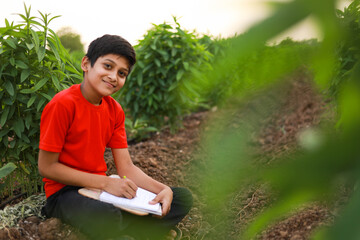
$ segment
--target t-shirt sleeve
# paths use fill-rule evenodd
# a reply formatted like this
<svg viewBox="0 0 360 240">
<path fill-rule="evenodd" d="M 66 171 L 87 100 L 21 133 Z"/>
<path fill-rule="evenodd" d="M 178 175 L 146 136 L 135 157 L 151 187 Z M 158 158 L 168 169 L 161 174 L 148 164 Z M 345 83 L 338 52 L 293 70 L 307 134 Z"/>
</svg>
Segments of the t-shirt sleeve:
<svg viewBox="0 0 360 240">
<path fill-rule="evenodd" d="M 107 145 L 108 148 L 128 148 L 127 139 L 125 128 L 125 115 L 123 110 L 120 105 L 121 104 L 116 103 L 115 105 L 116 113 L 116 120 L 114 129 L 113 134 L 110 140 Z"/>
<path fill-rule="evenodd" d="M 39 148 L 46 151 L 55 152 L 61 152 L 64 145 L 66 135 L 71 122 L 71 111 L 69 111 L 70 106 L 66 106 L 58 102 L 52 102 L 50 101 L 45 107 L 42 113 L 40 125 L 40 139 Z"/>
</svg>

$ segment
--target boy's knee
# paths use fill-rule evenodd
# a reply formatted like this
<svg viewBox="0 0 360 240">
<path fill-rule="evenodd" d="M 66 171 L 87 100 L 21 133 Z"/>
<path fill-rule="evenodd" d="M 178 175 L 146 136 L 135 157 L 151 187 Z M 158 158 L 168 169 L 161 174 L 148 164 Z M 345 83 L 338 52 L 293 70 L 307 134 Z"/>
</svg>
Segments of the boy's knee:
<svg viewBox="0 0 360 240">
<path fill-rule="evenodd" d="M 173 202 L 182 206 L 187 212 L 190 211 L 191 208 L 193 204 L 193 196 L 191 192 L 186 188 L 178 187 L 174 187 L 176 188 L 172 188 L 173 192 Z"/>
</svg>

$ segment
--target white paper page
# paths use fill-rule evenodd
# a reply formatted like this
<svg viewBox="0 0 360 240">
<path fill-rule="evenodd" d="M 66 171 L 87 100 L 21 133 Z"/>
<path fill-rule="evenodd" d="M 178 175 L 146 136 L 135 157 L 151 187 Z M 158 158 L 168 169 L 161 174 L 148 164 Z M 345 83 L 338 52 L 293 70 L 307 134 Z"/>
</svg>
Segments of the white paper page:
<svg viewBox="0 0 360 240">
<path fill-rule="evenodd" d="M 162 215 L 161 209 L 161 205 L 158 203 L 153 205 L 149 204 L 149 201 L 153 200 L 156 196 L 157 195 L 153 193 L 138 187 L 136 195 L 133 199 L 129 199 L 121 197 L 116 196 L 106 192 L 102 192 L 100 196 L 100 201 L 101 201 L 113 204 L 122 207 L 128 208 L 130 209 L 143 211 L 151 213 L 158 215 Z"/>
</svg>

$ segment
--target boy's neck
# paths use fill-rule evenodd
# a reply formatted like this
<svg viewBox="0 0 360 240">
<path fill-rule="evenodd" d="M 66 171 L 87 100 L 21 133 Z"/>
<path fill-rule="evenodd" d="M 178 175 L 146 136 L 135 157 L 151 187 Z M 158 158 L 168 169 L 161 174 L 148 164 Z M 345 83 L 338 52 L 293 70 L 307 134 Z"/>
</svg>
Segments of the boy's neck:
<svg viewBox="0 0 360 240">
<path fill-rule="evenodd" d="M 102 101 L 102 97 L 100 98 L 97 96 L 96 96 L 93 94 L 92 96 L 90 92 L 85 89 L 87 89 L 86 82 L 87 81 L 83 81 L 80 86 L 80 89 L 83 96 L 88 102 L 96 106 L 98 106 L 100 105 Z"/>
</svg>

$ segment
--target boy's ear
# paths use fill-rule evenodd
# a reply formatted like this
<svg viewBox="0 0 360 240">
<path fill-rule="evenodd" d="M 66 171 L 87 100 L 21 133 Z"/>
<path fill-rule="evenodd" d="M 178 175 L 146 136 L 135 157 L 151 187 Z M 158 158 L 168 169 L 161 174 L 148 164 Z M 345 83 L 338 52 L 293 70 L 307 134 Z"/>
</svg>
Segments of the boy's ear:
<svg viewBox="0 0 360 240">
<path fill-rule="evenodd" d="M 90 62 L 87 56 L 84 56 L 81 62 L 81 67 L 84 72 L 87 72 L 89 67 L 90 67 Z"/>
</svg>

